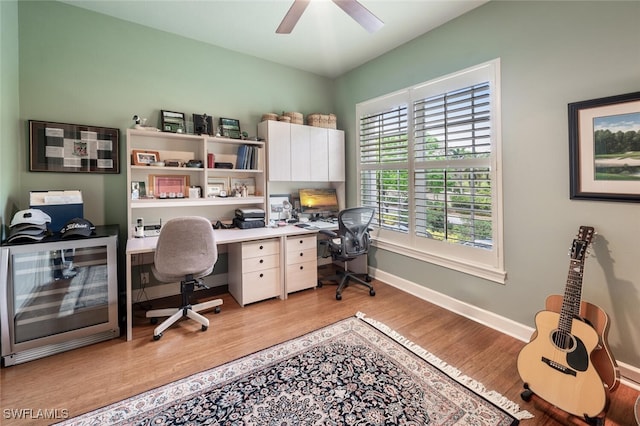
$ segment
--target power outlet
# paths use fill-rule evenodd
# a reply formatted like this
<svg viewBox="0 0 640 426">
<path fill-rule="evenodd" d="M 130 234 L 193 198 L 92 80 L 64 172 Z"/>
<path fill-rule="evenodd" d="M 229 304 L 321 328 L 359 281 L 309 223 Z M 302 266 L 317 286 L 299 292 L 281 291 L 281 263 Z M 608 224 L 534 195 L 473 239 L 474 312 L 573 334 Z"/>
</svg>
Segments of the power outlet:
<svg viewBox="0 0 640 426">
<path fill-rule="evenodd" d="M 149 272 L 141 272 L 140 275 L 140 282 L 142 285 L 149 284 Z"/>
</svg>

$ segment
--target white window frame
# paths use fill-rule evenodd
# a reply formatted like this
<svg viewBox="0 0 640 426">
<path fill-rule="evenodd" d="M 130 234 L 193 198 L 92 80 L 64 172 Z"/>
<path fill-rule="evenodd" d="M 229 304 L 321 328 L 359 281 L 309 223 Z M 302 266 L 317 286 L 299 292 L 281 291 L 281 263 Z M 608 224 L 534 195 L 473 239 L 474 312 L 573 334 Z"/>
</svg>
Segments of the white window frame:
<svg viewBox="0 0 640 426">
<path fill-rule="evenodd" d="M 376 165 L 363 165 L 360 160 L 360 121 L 362 117 L 380 113 L 402 105 L 408 105 L 408 142 L 409 162 L 395 164 L 398 168 L 407 167 L 409 177 L 409 206 L 413 206 L 414 188 L 414 172 L 416 165 L 413 160 L 414 133 L 413 122 L 413 101 L 454 91 L 486 82 L 490 84 L 491 120 L 491 151 L 490 160 L 492 196 L 492 245 L 490 249 L 469 246 L 416 236 L 414 211 L 409 207 L 409 232 L 399 232 L 387 229 L 376 228 L 372 235 L 373 245 L 379 248 L 503 284 L 506 280 L 506 272 L 504 268 L 503 241 L 503 214 L 501 153 L 502 149 L 501 122 L 500 59 L 496 59 L 377 98 L 356 104 L 357 154 L 357 184 L 358 204 L 362 206 L 361 193 L 361 173 L 363 169 L 378 169 Z"/>
</svg>

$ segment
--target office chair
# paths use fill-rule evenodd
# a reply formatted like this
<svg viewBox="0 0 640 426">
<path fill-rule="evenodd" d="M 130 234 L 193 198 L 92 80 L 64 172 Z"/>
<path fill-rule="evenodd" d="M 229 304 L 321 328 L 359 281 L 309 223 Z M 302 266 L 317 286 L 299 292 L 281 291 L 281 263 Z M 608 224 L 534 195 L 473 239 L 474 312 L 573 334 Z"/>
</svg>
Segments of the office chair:
<svg viewBox="0 0 640 426">
<path fill-rule="evenodd" d="M 340 211 L 338 215 L 338 232 L 322 229 L 318 232 L 330 237 L 326 240 L 321 240 L 320 244 L 325 246 L 323 257 L 331 256 L 332 260 L 344 261 L 344 270 L 333 276 L 323 280 L 340 282 L 336 291 L 336 299 L 341 301 L 343 289 L 352 281 L 368 287 L 370 296 L 375 296 L 375 291 L 370 283 L 371 279 L 367 272 L 363 273 L 356 273 L 348 271 L 348 262 L 360 256 L 366 256 L 370 247 L 369 228 L 375 209 L 367 207 L 356 207 Z M 317 287 L 322 287 L 324 281 L 319 278 Z"/>
<path fill-rule="evenodd" d="M 152 271 L 157 280 L 167 283 L 180 281 L 182 302 L 179 308 L 158 309 L 146 312 L 146 317 L 151 319 L 152 324 L 156 324 L 158 317 L 169 317 L 154 329 L 153 340 L 159 340 L 166 329 L 183 317 L 188 317 L 200 323 L 202 331 L 206 331 L 209 325 L 209 320 L 197 312 L 215 307 L 215 313 L 221 312 L 219 307 L 223 302 L 221 298 L 194 305 L 190 305 L 190 298 L 193 293 L 195 286 L 206 287 L 200 279 L 212 272 L 218 257 L 217 247 L 212 226 L 207 218 L 192 216 L 172 219 L 166 222 L 162 227 L 159 235 L 152 267 Z"/>
</svg>

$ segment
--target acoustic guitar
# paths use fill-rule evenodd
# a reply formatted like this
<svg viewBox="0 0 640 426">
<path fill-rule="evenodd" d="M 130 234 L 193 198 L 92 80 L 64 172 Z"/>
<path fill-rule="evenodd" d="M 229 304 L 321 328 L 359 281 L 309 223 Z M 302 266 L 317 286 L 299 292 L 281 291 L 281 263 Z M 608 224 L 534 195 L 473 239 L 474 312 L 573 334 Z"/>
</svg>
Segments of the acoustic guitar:
<svg viewBox="0 0 640 426">
<path fill-rule="evenodd" d="M 572 241 L 570 267 L 560 312 L 541 311 L 535 317 L 536 331 L 532 339 L 519 353 L 517 363 L 518 371 L 527 389 L 561 409 L 573 415 L 594 418 L 604 410 L 608 399 L 608 390 L 591 360 L 591 354 L 600 345 L 600 337 L 593 327 L 575 315 L 576 309 L 580 310 L 582 284 L 583 264 L 587 248 L 593 237 L 593 227 L 580 226 L 578 237 Z"/>
<path fill-rule="evenodd" d="M 619 383 L 620 373 L 615 359 L 608 345 L 609 317 L 607 313 L 599 307 L 586 301 L 581 301 L 581 303 L 573 303 L 571 307 L 574 317 L 580 317 L 594 328 L 599 336 L 600 340 L 599 346 L 595 349 L 591 355 L 591 359 L 602 380 L 607 386 L 610 392 L 614 391 Z M 563 301 L 563 295 L 548 295 L 545 304 L 545 310 L 561 313 Z M 582 279 L 584 267 L 584 262 L 579 262 L 580 269 L 576 275 L 576 279 Z M 586 238 L 591 238 L 589 234 L 591 228 L 586 228 L 579 231 L 578 239 L 585 239 L 580 236 L 580 232 L 586 233 Z M 570 264 L 570 268 L 574 265 Z"/>
</svg>

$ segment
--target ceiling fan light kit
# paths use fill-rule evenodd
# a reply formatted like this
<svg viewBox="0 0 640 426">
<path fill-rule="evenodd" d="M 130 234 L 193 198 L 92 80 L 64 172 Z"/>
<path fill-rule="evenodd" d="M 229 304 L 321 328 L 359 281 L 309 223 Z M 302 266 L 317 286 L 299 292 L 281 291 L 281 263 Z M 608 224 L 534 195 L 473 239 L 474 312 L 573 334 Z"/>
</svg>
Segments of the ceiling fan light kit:
<svg viewBox="0 0 640 426">
<path fill-rule="evenodd" d="M 370 33 L 374 33 L 383 27 L 384 23 L 365 7 L 356 0 L 331 0 L 339 7 L 366 30 Z M 309 4 L 311 0 L 294 0 L 294 2 L 276 30 L 277 34 L 290 34 L 299 20 L 305 10 Z"/>
</svg>

